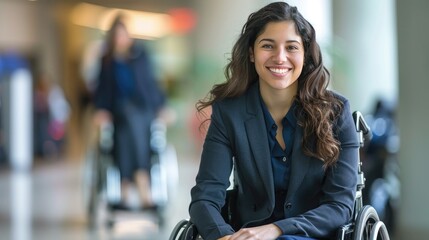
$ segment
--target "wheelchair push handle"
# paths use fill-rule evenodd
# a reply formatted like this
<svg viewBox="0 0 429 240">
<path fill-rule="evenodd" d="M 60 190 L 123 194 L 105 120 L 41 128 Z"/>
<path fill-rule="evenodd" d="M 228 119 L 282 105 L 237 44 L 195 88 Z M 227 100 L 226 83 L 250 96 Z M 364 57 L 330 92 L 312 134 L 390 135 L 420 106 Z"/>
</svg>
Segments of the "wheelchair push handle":
<svg viewBox="0 0 429 240">
<path fill-rule="evenodd" d="M 362 112 L 356 111 L 352 114 L 355 124 L 356 131 L 360 134 L 360 141 L 361 147 L 362 147 L 364 143 L 364 139 L 369 140 L 367 141 L 371 140 L 372 136 L 372 133 L 369 126 L 366 122 L 361 113 Z"/>
</svg>

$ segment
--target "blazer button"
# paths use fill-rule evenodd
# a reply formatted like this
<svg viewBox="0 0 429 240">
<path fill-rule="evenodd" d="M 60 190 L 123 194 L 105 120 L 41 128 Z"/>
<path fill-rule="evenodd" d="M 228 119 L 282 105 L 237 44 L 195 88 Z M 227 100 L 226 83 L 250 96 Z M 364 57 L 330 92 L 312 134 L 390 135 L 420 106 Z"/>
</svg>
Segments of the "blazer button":
<svg viewBox="0 0 429 240">
<path fill-rule="evenodd" d="M 289 202 L 288 202 L 285 207 L 287 208 L 285 209 L 289 209 L 292 208 L 292 204 Z"/>
</svg>

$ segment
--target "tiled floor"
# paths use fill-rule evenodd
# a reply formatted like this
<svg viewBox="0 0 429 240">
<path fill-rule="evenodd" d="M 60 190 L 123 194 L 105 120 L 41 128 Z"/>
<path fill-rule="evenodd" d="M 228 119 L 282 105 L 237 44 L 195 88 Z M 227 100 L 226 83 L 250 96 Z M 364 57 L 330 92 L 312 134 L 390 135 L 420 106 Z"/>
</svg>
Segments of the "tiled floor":
<svg viewBox="0 0 429 240">
<path fill-rule="evenodd" d="M 31 172 L 13 172 L 7 169 L 0 170 L 0 240 L 47 240 L 106 239 L 130 240 L 134 239 L 145 240 L 166 240 L 175 224 L 181 219 L 188 216 L 187 209 L 190 199 L 189 192 L 194 180 L 198 165 L 194 158 L 183 151 L 178 151 L 178 165 L 179 175 L 177 186 L 171 195 L 169 203 L 165 210 L 165 222 L 163 227 L 158 226 L 155 215 L 145 212 L 115 212 L 116 223 L 110 230 L 102 221 L 106 214 L 100 213 L 97 228 L 88 227 L 83 198 L 83 191 L 84 185 L 82 172 L 83 166 L 82 161 L 74 160 L 43 160 L 36 162 Z"/>
</svg>

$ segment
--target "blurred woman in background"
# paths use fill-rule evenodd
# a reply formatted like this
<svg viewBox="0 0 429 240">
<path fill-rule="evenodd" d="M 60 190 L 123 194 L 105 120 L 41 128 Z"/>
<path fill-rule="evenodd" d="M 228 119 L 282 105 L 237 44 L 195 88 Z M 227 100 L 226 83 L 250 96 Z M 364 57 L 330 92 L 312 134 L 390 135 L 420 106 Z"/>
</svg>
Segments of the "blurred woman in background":
<svg viewBox="0 0 429 240">
<path fill-rule="evenodd" d="M 164 107 L 166 100 L 165 95 L 158 86 L 148 54 L 145 49 L 131 38 L 126 26 L 122 15 L 118 15 L 114 20 L 106 38 L 104 55 L 101 60 L 101 67 L 98 82 L 94 96 L 94 102 L 97 110 L 95 114 L 95 122 L 99 124 L 106 121 L 112 121 L 114 128 L 114 142 L 113 155 L 120 172 L 122 201 L 120 207 L 126 207 L 131 184 L 135 182 L 140 196 L 142 207 L 147 208 L 156 207 L 151 197 L 150 182 L 150 125 Z"/>
</svg>

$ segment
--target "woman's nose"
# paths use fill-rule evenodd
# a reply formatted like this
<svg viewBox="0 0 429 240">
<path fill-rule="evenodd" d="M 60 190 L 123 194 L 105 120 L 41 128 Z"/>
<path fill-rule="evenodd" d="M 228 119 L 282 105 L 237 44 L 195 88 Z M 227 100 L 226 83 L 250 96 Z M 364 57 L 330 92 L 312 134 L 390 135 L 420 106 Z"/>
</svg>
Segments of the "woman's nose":
<svg viewBox="0 0 429 240">
<path fill-rule="evenodd" d="M 278 63 L 282 63 L 287 61 L 287 51 L 285 49 L 281 48 L 274 52 L 273 59 L 274 62 Z"/>
</svg>

